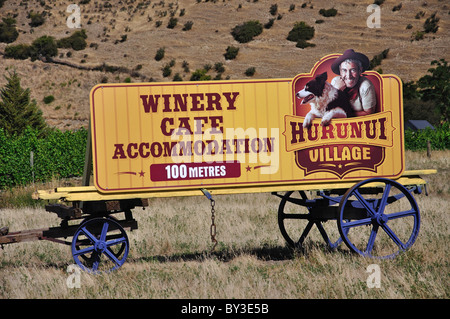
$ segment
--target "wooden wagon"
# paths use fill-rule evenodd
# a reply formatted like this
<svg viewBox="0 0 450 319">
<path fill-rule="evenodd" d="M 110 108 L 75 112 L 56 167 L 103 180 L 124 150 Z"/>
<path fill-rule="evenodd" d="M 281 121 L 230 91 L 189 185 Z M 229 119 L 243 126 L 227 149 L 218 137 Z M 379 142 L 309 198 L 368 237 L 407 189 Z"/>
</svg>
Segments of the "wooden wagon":
<svg viewBox="0 0 450 319">
<path fill-rule="evenodd" d="M 35 198 L 39 200 L 58 200 L 57 204 L 46 205 L 46 211 L 56 213 L 61 220 L 60 226 L 43 229 L 11 232 L 6 228 L 0 229 L 0 245 L 33 240 L 47 240 L 70 245 L 75 262 L 84 269 L 93 272 L 115 270 L 125 262 L 130 247 L 126 231 L 137 229 L 137 222 L 133 217 L 133 208 L 147 206 L 149 197 L 208 196 L 214 213 L 214 196 L 228 194 L 271 193 L 281 199 L 278 211 L 278 224 L 282 235 L 290 246 L 300 248 L 313 226 L 317 227 L 328 247 L 335 248 L 343 241 L 351 251 L 369 257 L 390 258 L 411 247 L 418 236 L 420 225 L 420 212 L 413 195 L 426 191 L 426 183 L 422 175 L 437 173 L 433 170 L 405 171 L 402 87 L 400 79 L 393 75 L 381 75 L 373 71 L 366 71 L 363 76 L 373 84 L 377 100 L 375 113 L 365 116 L 334 119 L 325 125 L 316 119 L 307 127 L 303 124 L 311 107 L 298 101 L 296 93 L 319 74 L 328 73 L 328 81 L 332 81 L 331 63 L 341 55 L 333 54 L 319 60 L 310 73 L 300 74 L 292 79 L 241 80 L 168 83 L 101 84 L 94 87 L 90 93 L 91 119 L 83 183 L 81 187 L 60 187 L 36 192 Z M 330 220 L 336 221 L 340 237 L 332 240 L 322 224 Z M 210 231 L 214 241 L 215 229 L 214 222 Z M 94 185 L 90 185 L 92 168 Z M 307 226 L 298 226 L 303 221 Z"/>
</svg>

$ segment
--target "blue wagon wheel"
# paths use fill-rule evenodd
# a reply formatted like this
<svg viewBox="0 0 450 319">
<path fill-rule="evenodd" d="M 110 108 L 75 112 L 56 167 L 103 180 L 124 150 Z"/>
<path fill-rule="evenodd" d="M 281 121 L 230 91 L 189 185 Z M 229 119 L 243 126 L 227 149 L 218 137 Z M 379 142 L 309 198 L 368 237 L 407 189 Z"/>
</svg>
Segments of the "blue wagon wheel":
<svg viewBox="0 0 450 319">
<path fill-rule="evenodd" d="M 125 231 L 118 222 L 108 218 L 93 218 L 82 223 L 74 235 L 72 242 L 72 254 L 75 261 L 82 269 L 92 273 L 101 272 L 108 272 L 117 269 L 123 265 L 127 258 L 129 250 L 129 243 L 127 235 Z"/>
<path fill-rule="evenodd" d="M 350 250 L 364 256 L 380 258 L 391 258 L 412 246 L 418 236 L 420 225 L 420 215 L 418 206 L 413 196 L 407 188 L 395 181 L 384 178 L 373 178 L 358 183 L 348 190 L 341 199 L 339 206 L 339 216 L 337 220 L 338 228 L 342 238 Z"/>
</svg>

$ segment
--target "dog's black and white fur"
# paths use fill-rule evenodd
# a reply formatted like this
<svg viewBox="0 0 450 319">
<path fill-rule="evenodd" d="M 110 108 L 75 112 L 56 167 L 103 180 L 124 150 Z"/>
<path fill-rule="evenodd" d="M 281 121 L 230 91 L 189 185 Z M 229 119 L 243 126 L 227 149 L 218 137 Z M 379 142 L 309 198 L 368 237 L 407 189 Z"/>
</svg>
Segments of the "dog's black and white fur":
<svg viewBox="0 0 450 319">
<path fill-rule="evenodd" d="M 325 72 L 308 82 L 302 90 L 296 93 L 297 98 L 302 99 L 301 104 L 305 104 L 310 103 L 311 109 L 306 116 L 303 123 L 303 127 L 310 128 L 314 118 L 318 117 L 322 118 L 321 125 L 325 126 L 330 124 L 332 118 L 339 117 L 348 117 L 352 116 L 352 108 L 349 101 L 348 95 L 344 92 L 339 90 L 326 81 L 327 79 L 327 73 Z"/>
</svg>

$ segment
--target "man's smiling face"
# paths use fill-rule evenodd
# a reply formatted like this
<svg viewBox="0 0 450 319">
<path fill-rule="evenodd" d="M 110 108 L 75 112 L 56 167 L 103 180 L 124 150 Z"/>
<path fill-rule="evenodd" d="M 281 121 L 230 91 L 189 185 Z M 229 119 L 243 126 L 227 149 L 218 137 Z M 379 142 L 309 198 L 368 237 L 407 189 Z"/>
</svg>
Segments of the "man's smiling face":
<svg viewBox="0 0 450 319">
<path fill-rule="evenodd" d="M 360 71 L 358 64 L 353 62 L 342 62 L 340 66 L 340 75 L 344 82 L 347 88 L 351 88 L 355 86 L 357 84 L 361 74 Z"/>
</svg>

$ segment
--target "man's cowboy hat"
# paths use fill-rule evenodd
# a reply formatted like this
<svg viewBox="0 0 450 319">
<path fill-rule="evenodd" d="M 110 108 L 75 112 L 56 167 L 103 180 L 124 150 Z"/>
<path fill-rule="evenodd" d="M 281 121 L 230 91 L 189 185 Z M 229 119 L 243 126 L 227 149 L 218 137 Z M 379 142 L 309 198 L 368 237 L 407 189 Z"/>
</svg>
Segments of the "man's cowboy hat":
<svg viewBox="0 0 450 319">
<path fill-rule="evenodd" d="M 340 73 L 339 67 L 341 63 L 347 59 L 355 59 L 360 61 L 362 65 L 362 72 L 366 71 L 369 68 L 370 62 L 367 56 L 361 53 L 356 52 L 352 49 L 349 49 L 344 52 L 344 54 L 337 58 L 333 63 L 331 67 L 332 71 L 337 74 L 339 75 Z"/>
</svg>

